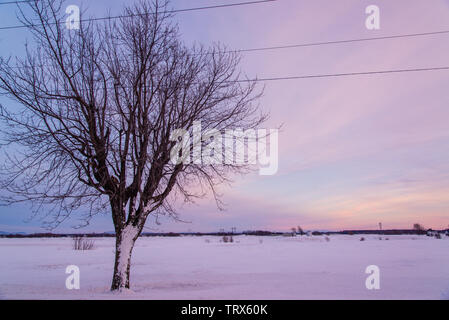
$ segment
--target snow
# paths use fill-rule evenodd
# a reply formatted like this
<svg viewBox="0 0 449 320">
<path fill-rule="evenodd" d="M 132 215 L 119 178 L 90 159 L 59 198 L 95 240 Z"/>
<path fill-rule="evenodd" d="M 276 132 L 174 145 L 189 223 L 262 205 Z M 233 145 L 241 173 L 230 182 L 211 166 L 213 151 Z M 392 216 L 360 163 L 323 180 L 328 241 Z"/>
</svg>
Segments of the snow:
<svg viewBox="0 0 449 320">
<path fill-rule="evenodd" d="M 0 239 L 0 299 L 233 299 L 449 299 L 449 236 L 440 240 L 424 236 L 388 236 L 389 240 L 379 240 L 379 236 L 363 236 L 367 241 L 360 241 L 361 236 L 334 235 L 328 243 L 323 237 L 267 237 L 237 236 L 234 243 L 221 243 L 219 237 L 193 237 L 141 238 L 137 240 L 133 253 L 131 272 L 131 289 L 121 294 L 114 294 L 109 292 L 113 271 L 115 239 L 111 238 L 96 238 L 94 251 L 73 251 L 71 239 Z M 370 265 L 377 265 L 380 269 L 380 290 L 367 290 L 365 286 L 365 268 Z M 65 286 L 67 275 L 65 270 L 70 264 L 80 267 L 80 290 L 68 290 Z"/>
</svg>

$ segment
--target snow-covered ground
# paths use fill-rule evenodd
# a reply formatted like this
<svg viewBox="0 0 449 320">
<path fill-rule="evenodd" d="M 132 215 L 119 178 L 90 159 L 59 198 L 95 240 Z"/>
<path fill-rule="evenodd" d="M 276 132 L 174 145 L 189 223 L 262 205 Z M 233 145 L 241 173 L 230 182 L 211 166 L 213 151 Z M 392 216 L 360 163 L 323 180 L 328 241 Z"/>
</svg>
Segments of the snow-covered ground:
<svg viewBox="0 0 449 320">
<path fill-rule="evenodd" d="M 111 238 L 96 239 L 94 251 L 73 251 L 71 239 L 0 239 L 0 299 L 239 299 L 449 299 L 449 237 L 440 240 L 423 236 L 388 236 L 389 240 L 379 240 L 379 236 L 364 236 L 367 241 L 359 241 L 361 236 L 339 236 L 330 236 L 329 243 L 322 237 L 261 237 L 239 236 L 234 243 L 223 243 L 216 237 L 141 238 L 137 241 L 133 255 L 131 275 L 132 292 L 113 294 L 108 292 L 112 274 L 115 241 Z M 81 290 L 67 290 L 65 284 L 67 275 L 65 271 L 68 265 L 76 265 L 80 268 Z M 377 265 L 380 269 L 380 290 L 367 290 L 365 268 L 370 265 Z"/>
</svg>

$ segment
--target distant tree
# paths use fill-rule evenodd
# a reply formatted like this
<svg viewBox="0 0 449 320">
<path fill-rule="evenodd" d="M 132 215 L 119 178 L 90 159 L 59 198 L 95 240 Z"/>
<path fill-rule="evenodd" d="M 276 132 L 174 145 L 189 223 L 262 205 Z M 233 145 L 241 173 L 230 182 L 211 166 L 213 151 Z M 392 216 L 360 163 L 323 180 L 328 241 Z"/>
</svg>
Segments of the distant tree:
<svg viewBox="0 0 449 320">
<path fill-rule="evenodd" d="M 220 206 L 216 187 L 229 179 L 229 174 L 248 172 L 248 166 L 223 163 L 205 166 L 193 162 L 173 164 L 171 157 L 177 143 L 170 138 L 173 131 L 179 129 L 190 130 L 195 122 L 200 122 L 204 130 L 256 129 L 266 118 L 261 112 L 256 102 L 260 96 L 254 81 L 241 80 L 238 54 L 217 46 L 210 48 L 197 47 L 189 48 L 183 44 L 166 0 L 144 0 L 125 8 L 120 18 L 99 21 L 81 20 L 80 30 L 67 30 L 65 22 L 65 8 L 60 0 L 28 1 L 30 9 L 22 12 L 21 19 L 31 33 L 34 42 L 28 44 L 25 58 L 0 58 L 0 93 L 14 100 L 20 107 L 0 105 L 0 118 L 4 123 L 3 135 L 7 143 L 13 145 L 13 155 L 9 156 L 1 174 L 2 188 L 8 192 L 2 201 L 9 204 L 30 200 L 38 208 L 50 204 L 51 227 L 55 227 L 77 209 L 87 208 L 86 224 L 95 213 L 107 210 L 111 214 L 116 236 L 116 254 L 111 290 L 128 289 L 132 250 L 149 216 L 167 215 L 176 219 L 175 201 L 189 201 L 205 195 L 209 189 Z"/>
<path fill-rule="evenodd" d="M 298 232 L 300 235 L 304 235 L 305 234 L 303 230 L 299 225 L 297 228 Z"/>
<path fill-rule="evenodd" d="M 417 231 L 425 231 L 425 230 L 424 226 L 420 225 L 422 224 L 416 223 L 413 225 L 413 229 Z"/>
</svg>

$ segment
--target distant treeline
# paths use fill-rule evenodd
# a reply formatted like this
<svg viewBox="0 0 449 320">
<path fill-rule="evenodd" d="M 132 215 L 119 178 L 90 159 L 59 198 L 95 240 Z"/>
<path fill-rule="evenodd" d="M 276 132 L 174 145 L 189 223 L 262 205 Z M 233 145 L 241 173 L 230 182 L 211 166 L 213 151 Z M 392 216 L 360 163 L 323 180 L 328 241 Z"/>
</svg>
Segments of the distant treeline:
<svg viewBox="0 0 449 320">
<path fill-rule="evenodd" d="M 194 233 L 190 232 L 182 233 L 175 233 L 171 232 L 167 233 L 150 233 L 146 232 L 141 235 L 143 237 L 170 237 L 193 236 L 236 236 L 240 235 L 255 236 L 270 236 L 293 235 L 299 234 L 312 236 L 331 235 L 359 235 L 361 234 L 366 235 L 370 234 L 375 235 L 425 235 L 428 231 L 423 230 L 403 229 L 395 229 L 391 230 L 354 230 L 332 231 L 311 231 L 300 233 L 284 232 L 262 231 L 260 230 L 254 231 L 234 232 L 236 233 L 228 232 L 202 233 Z M 64 234 L 47 233 L 22 234 L 0 234 L 0 238 L 66 238 L 77 237 L 100 238 L 105 237 L 103 238 L 115 237 L 115 233 L 107 233 Z M 436 230 L 433 232 L 449 233 L 449 230 Z"/>
<path fill-rule="evenodd" d="M 180 233 L 168 232 L 170 233 L 152 233 L 146 232 L 141 234 L 142 237 L 169 237 L 192 236 L 226 236 L 235 235 L 233 236 L 242 235 L 272 236 L 280 235 L 284 234 L 280 232 L 262 231 L 244 231 L 246 232 L 233 233 L 229 232 L 195 233 L 190 232 Z M 57 238 L 86 237 L 99 238 L 104 237 L 106 238 L 111 237 L 115 237 L 115 233 L 108 232 L 110 233 L 103 233 L 65 234 L 48 233 L 18 234 L 0 234 L 0 238 Z"/>
<path fill-rule="evenodd" d="M 351 235 L 356 234 L 363 234 L 368 235 L 366 234 L 383 235 L 426 235 L 428 231 L 424 230 L 404 229 L 395 229 L 391 230 L 345 230 L 338 233 L 341 234 Z M 440 231 L 444 233 L 444 230 Z"/>
</svg>

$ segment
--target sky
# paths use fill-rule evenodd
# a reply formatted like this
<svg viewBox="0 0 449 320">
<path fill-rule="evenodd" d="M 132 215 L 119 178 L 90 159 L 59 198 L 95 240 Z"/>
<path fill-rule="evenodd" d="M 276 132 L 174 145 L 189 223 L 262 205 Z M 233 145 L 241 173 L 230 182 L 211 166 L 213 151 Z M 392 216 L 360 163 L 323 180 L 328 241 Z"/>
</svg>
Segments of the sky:
<svg viewBox="0 0 449 320">
<path fill-rule="evenodd" d="M 221 191 L 227 210 L 220 212 L 211 198 L 200 200 L 196 204 L 179 207 L 180 216 L 184 223 L 161 219 L 160 226 L 149 220 L 146 231 L 216 231 L 235 227 L 239 230 L 287 230 L 298 225 L 307 230 L 375 229 L 381 221 L 384 228 L 410 228 L 416 222 L 430 228 L 447 228 L 449 224 L 449 70 L 423 72 L 306 79 L 266 82 L 264 95 L 260 101 L 261 108 L 271 113 L 265 128 L 282 127 L 279 137 L 279 171 L 273 176 L 249 175 L 235 178 L 231 186 L 222 186 Z M 201 43 L 207 45 L 219 42 L 233 49 L 241 49 L 397 35 L 449 30 L 449 0 L 420 1 L 416 0 L 336 0 L 279 0 L 274 2 L 229 8 L 185 12 L 176 15 L 182 37 L 186 44 Z M 245 53 L 240 68 L 250 77 L 262 78 L 449 66 L 449 34 L 327 45 Z M 31 214 L 29 205 L 0 207 L 0 231 L 42 232 L 39 218 L 28 221 Z M 0 56 L 23 55 L 25 39 L 29 36 L 26 30 L 0 30 Z M 108 12 L 117 13 L 126 0 L 92 0 L 88 1 L 71 1 L 67 4 L 85 3 L 91 16 L 106 16 Z M 172 8 L 186 8 L 236 2 L 224 0 L 172 0 Z M 82 232 L 113 231 L 110 215 L 105 214 L 95 218 Z M 380 8 L 380 30 L 367 30 L 365 8 L 373 3 Z M 0 5 L 0 26 L 17 25 L 15 6 Z M 70 232 L 79 222 L 75 215 L 54 232 Z M 0 103 L 11 103 L 1 97 Z"/>
</svg>

